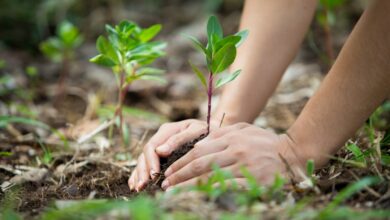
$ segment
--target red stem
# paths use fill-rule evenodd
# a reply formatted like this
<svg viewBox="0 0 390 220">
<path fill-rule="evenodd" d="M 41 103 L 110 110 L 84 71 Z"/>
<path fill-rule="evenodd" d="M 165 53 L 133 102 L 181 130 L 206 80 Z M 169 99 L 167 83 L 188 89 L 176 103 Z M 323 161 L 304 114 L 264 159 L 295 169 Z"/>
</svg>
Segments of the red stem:
<svg viewBox="0 0 390 220">
<path fill-rule="evenodd" d="M 210 132 L 210 126 L 211 110 L 211 105 L 213 89 L 213 76 L 212 72 L 209 72 L 208 85 L 208 89 L 207 93 L 208 97 L 208 103 L 207 120 L 207 136 Z"/>
</svg>

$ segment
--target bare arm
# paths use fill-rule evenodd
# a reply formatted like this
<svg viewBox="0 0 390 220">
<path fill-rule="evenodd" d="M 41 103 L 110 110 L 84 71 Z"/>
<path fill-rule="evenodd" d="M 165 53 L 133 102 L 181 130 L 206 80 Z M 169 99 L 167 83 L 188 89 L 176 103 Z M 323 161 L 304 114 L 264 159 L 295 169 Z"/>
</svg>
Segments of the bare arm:
<svg viewBox="0 0 390 220">
<path fill-rule="evenodd" d="M 309 25 L 315 9 L 316 0 L 246 0 L 242 18 L 241 29 L 249 29 L 250 33 L 248 38 L 238 51 L 238 57 L 232 67 L 234 69 L 244 69 L 237 81 L 233 82 L 223 94 L 222 99 L 212 118 L 212 124 L 218 125 L 223 113 L 227 113 L 224 121 L 225 125 L 243 121 L 251 122 L 259 113 L 274 90 L 287 66 L 295 55 Z M 203 121 L 187 120 L 180 122 L 166 124 L 160 127 L 159 131 L 152 137 L 144 148 L 144 152 L 139 158 L 137 166 L 129 180 L 129 185 L 132 190 L 139 190 L 152 178 L 160 171 L 159 157 L 166 157 L 175 149 L 204 133 L 206 126 Z"/>
<path fill-rule="evenodd" d="M 288 132 L 297 146 L 296 151 L 308 158 L 317 159 L 317 163 L 321 165 L 327 160 L 325 155 L 331 155 L 359 128 L 380 103 L 384 101 L 390 92 L 390 13 L 390 1 L 381 0 L 373 1 L 370 6 L 364 13 L 342 50 L 336 62 L 325 79 L 320 89 L 310 100 L 297 120 L 289 130 Z"/>
<path fill-rule="evenodd" d="M 329 155 L 334 153 L 364 122 L 375 109 L 390 93 L 390 19 L 390 1 L 384 0 L 375 0 L 363 15 L 342 50 L 337 60 L 319 90 L 306 106 L 298 119 L 288 131 L 288 135 L 277 135 L 271 132 L 246 123 L 239 123 L 216 130 L 195 145 L 194 149 L 171 165 L 165 173 L 166 178 L 163 183 L 163 188 L 192 185 L 207 179 L 213 172 L 210 165 L 215 164 L 224 170 L 231 172 L 236 183 L 246 185 L 246 181 L 243 177 L 240 169 L 243 165 L 260 183 L 271 184 L 276 173 L 289 177 L 290 171 L 304 170 L 305 164 L 308 159 L 314 159 L 318 167 L 325 164 Z M 248 105 L 248 97 L 244 97 L 246 106 Z M 284 160 L 290 164 L 287 170 Z"/>
<path fill-rule="evenodd" d="M 249 29 L 249 34 L 248 38 L 238 51 L 238 56 L 231 69 L 243 69 L 241 75 L 226 88 L 223 92 L 221 100 L 213 116 L 214 120 L 220 120 L 223 113 L 227 113 L 224 122 L 225 125 L 240 122 L 247 122 L 251 123 L 265 106 L 267 101 L 274 91 L 283 73 L 296 54 L 311 22 L 316 6 L 316 0 L 246 0 L 245 3 L 240 29 Z"/>
</svg>

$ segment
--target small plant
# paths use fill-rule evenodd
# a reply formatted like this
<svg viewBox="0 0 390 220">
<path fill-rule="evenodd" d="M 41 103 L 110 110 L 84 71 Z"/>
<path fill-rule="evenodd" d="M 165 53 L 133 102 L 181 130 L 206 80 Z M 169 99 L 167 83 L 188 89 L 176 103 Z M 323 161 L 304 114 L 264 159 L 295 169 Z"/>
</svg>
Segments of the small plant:
<svg viewBox="0 0 390 220">
<path fill-rule="evenodd" d="M 58 95 L 63 93 L 64 85 L 69 73 L 70 64 L 74 56 L 74 50 L 80 46 L 83 41 L 83 38 L 79 32 L 78 28 L 69 22 L 63 21 L 59 26 L 55 37 L 51 37 L 40 44 L 40 49 L 45 56 L 50 59 L 54 62 L 60 62 L 62 66 L 60 72 L 60 77 L 58 83 Z"/>
<path fill-rule="evenodd" d="M 346 1 L 344 0 L 320 0 L 318 6 L 317 12 L 315 17 L 317 21 L 323 30 L 325 39 L 326 60 L 329 65 L 332 65 L 335 59 L 335 54 L 333 46 L 334 41 L 332 35 L 332 28 L 336 23 L 336 9 L 344 5 Z"/>
<path fill-rule="evenodd" d="M 207 123 L 207 135 L 210 131 L 211 103 L 214 87 L 218 88 L 232 81 L 240 74 L 241 70 L 237 70 L 225 77 L 220 77 L 214 84 L 215 77 L 226 70 L 233 62 L 235 60 L 237 47 L 244 41 L 248 34 L 248 30 L 241 31 L 233 35 L 224 37 L 222 28 L 218 20 L 215 16 L 211 16 L 208 21 L 207 28 L 207 36 L 208 42 L 205 48 L 196 38 L 189 36 L 188 37 L 192 42 L 195 48 L 201 51 L 205 55 L 208 73 L 208 77 L 207 81 L 201 70 L 191 63 L 190 64 L 193 70 L 205 88 L 207 94 L 208 100 Z"/>
<path fill-rule="evenodd" d="M 123 144 L 126 144 L 123 137 L 124 130 L 122 108 L 126 92 L 129 86 L 133 81 L 141 79 L 146 80 L 156 80 L 161 82 L 165 81 L 160 77 L 164 72 L 163 70 L 146 66 L 152 63 L 158 58 L 166 54 L 163 50 L 166 46 L 164 42 L 150 41 L 161 31 L 161 25 L 157 24 L 145 29 L 143 29 L 133 22 L 123 21 L 120 24 L 114 27 L 106 24 L 106 30 L 108 34 L 108 38 L 101 36 L 98 38 L 96 43 L 97 49 L 100 54 L 89 60 L 92 62 L 107 67 L 111 68 L 117 79 L 118 91 L 118 101 L 115 113 L 115 117 L 119 117 L 119 129 Z"/>
</svg>

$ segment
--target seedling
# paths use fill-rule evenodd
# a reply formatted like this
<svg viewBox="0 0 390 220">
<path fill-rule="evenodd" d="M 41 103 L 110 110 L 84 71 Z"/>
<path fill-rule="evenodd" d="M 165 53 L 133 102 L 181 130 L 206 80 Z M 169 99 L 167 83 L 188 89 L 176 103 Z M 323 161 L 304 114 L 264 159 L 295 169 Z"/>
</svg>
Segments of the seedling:
<svg viewBox="0 0 390 220">
<path fill-rule="evenodd" d="M 166 46 L 165 42 L 151 41 L 161 30 L 161 25 L 157 24 L 145 29 L 143 29 L 133 22 L 123 21 L 114 27 L 106 24 L 106 30 L 108 34 L 108 38 L 101 36 L 98 39 L 96 44 L 99 54 L 90 60 L 92 62 L 107 67 L 111 68 L 117 80 L 118 92 L 118 101 L 114 118 L 119 117 L 119 129 L 123 143 L 125 146 L 123 119 L 122 108 L 126 92 L 129 86 L 133 81 L 141 79 L 146 80 L 156 80 L 161 82 L 165 82 L 161 77 L 164 72 L 163 70 L 146 66 L 152 63 L 158 58 L 166 54 L 162 51 Z"/>
<path fill-rule="evenodd" d="M 61 64 L 60 77 L 58 83 L 58 89 L 57 91 L 58 95 L 63 94 L 64 85 L 67 78 L 69 74 L 69 70 L 71 62 L 74 56 L 74 50 L 80 46 L 83 41 L 83 38 L 79 32 L 78 28 L 69 22 L 65 21 L 61 23 L 57 29 L 57 35 L 46 40 L 40 44 L 40 48 L 43 54 L 54 62 L 60 62 Z"/>
<path fill-rule="evenodd" d="M 333 46 L 334 41 L 331 31 L 332 33 L 332 28 L 336 23 L 336 9 L 345 4 L 345 0 L 320 0 L 318 5 L 318 9 L 315 17 L 317 21 L 323 30 L 325 39 L 325 43 L 326 57 L 324 57 L 329 65 L 332 65 L 335 59 L 335 54 Z"/>
<path fill-rule="evenodd" d="M 208 42 L 206 47 L 198 40 L 191 36 L 187 36 L 192 42 L 195 48 L 202 52 L 206 59 L 208 74 L 207 80 L 202 71 L 197 67 L 191 63 L 190 64 L 193 70 L 203 85 L 207 93 L 208 100 L 207 121 L 207 135 L 210 131 L 211 103 L 214 89 L 218 88 L 232 81 L 240 74 L 241 70 L 238 70 L 224 77 L 219 77 L 215 84 L 215 78 L 226 70 L 233 62 L 235 60 L 237 47 L 244 41 L 248 34 L 248 30 L 241 31 L 235 34 L 224 37 L 222 28 L 218 20 L 215 16 L 211 16 L 208 21 L 207 28 L 207 36 Z"/>
</svg>

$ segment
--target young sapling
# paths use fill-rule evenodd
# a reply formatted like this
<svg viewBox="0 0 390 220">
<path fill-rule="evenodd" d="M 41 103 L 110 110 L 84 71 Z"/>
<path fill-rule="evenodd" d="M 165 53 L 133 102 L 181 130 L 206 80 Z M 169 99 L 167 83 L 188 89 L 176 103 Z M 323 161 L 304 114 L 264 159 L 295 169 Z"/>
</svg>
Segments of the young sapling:
<svg viewBox="0 0 390 220">
<path fill-rule="evenodd" d="M 74 53 L 75 49 L 79 47 L 83 43 L 83 38 L 80 33 L 77 27 L 68 21 L 64 21 L 58 26 L 56 36 L 50 38 L 46 40 L 40 44 L 40 49 L 43 54 L 54 62 L 60 62 L 61 64 L 60 77 L 58 82 L 58 86 L 57 95 L 63 94 L 64 85 L 67 78 L 69 74 L 69 69 L 71 61 L 74 57 Z"/>
<path fill-rule="evenodd" d="M 139 79 L 146 80 L 156 80 L 160 82 L 164 82 L 162 75 L 164 71 L 156 68 L 148 67 L 149 64 L 153 63 L 156 59 L 165 55 L 164 48 L 166 47 L 166 43 L 151 40 L 161 31 L 161 25 L 157 24 L 144 29 L 132 22 L 127 21 L 123 21 L 114 27 L 106 24 L 106 31 L 109 37 L 100 36 L 97 40 L 96 46 L 99 53 L 98 55 L 90 59 L 91 62 L 107 67 L 111 68 L 117 80 L 118 90 L 118 100 L 114 118 L 119 117 L 119 130 L 122 140 L 122 144 L 126 145 L 123 135 L 124 132 L 122 108 L 126 93 L 130 84 L 134 81 Z"/>
<path fill-rule="evenodd" d="M 208 78 L 206 78 L 201 70 L 190 62 L 192 68 L 203 85 L 206 91 L 208 99 L 207 120 L 207 135 L 210 131 L 211 103 L 214 89 L 216 89 L 232 81 L 240 74 L 241 70 L 238 70 L 224 77 L 220 77 L 215 83 L 215 78 L 226 70 L 233 62 L 235 60 L 237 47 L 245 40 L 248 35 L 248 30 L 241 31 L 233 35 L 223 37 L 223 31 L 221 25 L 215 16 L 211 16 L 208 20 L 207 29 L 207 38 L 208 42 L 206 47 L 198 40 L 191 36 L 187 36 L 192 42 L 195 48 L 202 52 L 206 59 L 208 74 Z"/>
</svg>

